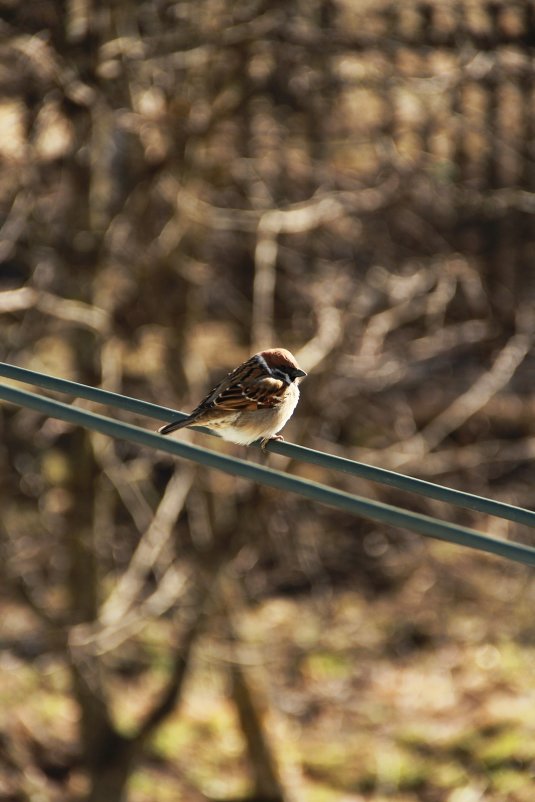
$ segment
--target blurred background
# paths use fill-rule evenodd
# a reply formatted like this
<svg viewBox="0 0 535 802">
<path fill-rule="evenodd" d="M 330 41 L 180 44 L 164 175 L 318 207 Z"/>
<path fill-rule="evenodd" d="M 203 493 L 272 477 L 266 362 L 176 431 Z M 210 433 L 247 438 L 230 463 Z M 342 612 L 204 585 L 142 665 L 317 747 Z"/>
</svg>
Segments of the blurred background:
<svg viewBox="0 0 535 802">
<path fill-rule="evenodd" d="M 535 436 L 534 356 L 535 244 L 535 4 L 530 0 L 402 0 L 113 0 L 2 0 L 0 30 L 0 356 L 4 361 L 189 411 L 224 373 L 262 347 L 285 346 L 309 373 L 286 439 L 519 505 L 533 508 Z M 5 405 L 1 409 L 0 801 L 146 802 L 229 800 L 339 802 L 532 802 L 535 766 L 533 581 L 522 566 L 367 522 L 261 487 Z M 529 543 L 533 536 L 521 527 L 232 445 L 183 431 L 179 437 L 365 495 Z M 155 429 L 155 423 L 113 410 L 109 414 Z"/>
</svg>

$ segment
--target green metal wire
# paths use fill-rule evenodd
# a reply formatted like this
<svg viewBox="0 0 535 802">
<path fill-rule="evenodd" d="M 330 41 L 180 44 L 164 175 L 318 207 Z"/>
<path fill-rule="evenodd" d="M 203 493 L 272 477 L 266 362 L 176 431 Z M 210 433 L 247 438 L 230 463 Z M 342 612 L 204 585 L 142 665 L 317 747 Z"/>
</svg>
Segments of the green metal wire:
<svg viewBox="0 0 535 802">
<path fill-rule="evenodd" d="M 492 553 L 531 566 L 535 566 L 535 548 L 490 537 L 480 532 L 354 495 L 262 466 L 224 455 L 196 446 L 164 437 L 155 433 L 35 394 L 8 386 L 0 385 L 0 399 L 35 410 L 49 416 L 73 423 L 115 438 L 122 438 L 139 445 L 158 450 L 213 468 L 288 492 L 293 492 L 311 500 L 357 515 L 390 525 L 405 528 L 426 536 Z"/>
<path fill-rule="evenodd" d="M 317 465 L 332 470 L 341 471 L 362 478 L 459 506 L 502 518 L 535 528 L 535 511 L 436 484 L 431 482 L 290 443 L 276 441 L 268 445 L 268 450 L 293 459 Z M 87 399 L 166 422 L 187 417 L 184 413 L 165 407 L 97 388 L 59 378 L 0 362 L 0 375 L 9 378 L 73 396 Z M 214 435 L 210 430 L 202 427 L 195 427 L 205 433 Z"/>
<path fill-rule="evenodd" d="M 325 468 L 343 472 L 402 490 L 415 493 L 463 508 L 477 511 L 531 527 L 535 527 L 535 511 L 440 485 L 427 481 L 385 469 L 296 445 L 276 442 L 269 449 L 302 461 L 318 465 Z"/>
<path fill-rule="evenodd" d="M 159 420 L 169 421 L 188 416 L 180 412 L 148 402 L 132 398 L 109 391 L 19 367 L 0 361 L 0 376 L 69 395 L 76 398 L 82 398 L 136 413 Z"/>
</svg>

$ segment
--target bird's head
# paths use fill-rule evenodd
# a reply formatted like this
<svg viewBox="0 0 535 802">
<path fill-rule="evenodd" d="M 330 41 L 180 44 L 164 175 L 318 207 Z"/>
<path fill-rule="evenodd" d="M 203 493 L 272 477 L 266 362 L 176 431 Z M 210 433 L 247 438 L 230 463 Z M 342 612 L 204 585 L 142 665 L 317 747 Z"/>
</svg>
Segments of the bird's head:
<svg viewBox="0 0 535 802">
<path fill-rule="evenodd" d="M 294 356 L 288 350 L 281 348 L 276 348 L 263 351 L 255 355 L 265 362 L 270 372 L 275 378 L 279 378 L 289 384 L 306 376 L 306 372 L 300 369 Z"/>
</svg>

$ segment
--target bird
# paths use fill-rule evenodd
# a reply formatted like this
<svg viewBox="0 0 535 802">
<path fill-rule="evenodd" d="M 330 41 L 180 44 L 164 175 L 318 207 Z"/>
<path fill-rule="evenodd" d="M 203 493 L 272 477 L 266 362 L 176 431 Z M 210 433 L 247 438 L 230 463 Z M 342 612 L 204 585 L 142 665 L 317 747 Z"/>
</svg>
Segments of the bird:
<svg viewBox="0 0 535 802">
<path fill-rule="evenodd" d="M 264 451 L 269 441 L 285 439 L 279 433 L 294 412 L 299 399 L 299 381 L 307 375 L 298 365 L 294 356 L 285 348 L 272 348 L 255 354 L 232 371 L 208 393 L 187 418 L 169 422 L 157 431 L 165 435 L 182 428 L 198 425 L 203 425 L 216 431 L 223 439 L 237 444 L 248 445 L 260 439 Z"/>
</svg>

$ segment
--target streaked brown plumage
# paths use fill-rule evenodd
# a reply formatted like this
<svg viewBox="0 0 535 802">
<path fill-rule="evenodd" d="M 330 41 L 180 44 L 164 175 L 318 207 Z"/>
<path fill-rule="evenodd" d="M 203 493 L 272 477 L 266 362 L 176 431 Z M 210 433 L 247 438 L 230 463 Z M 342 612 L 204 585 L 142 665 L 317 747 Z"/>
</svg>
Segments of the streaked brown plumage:
<svg viewBox="0 0 535 802">
<path fill-rule="evenodd" d="M 158 429 L 161 434 L 168 434 L 178 429 L 195 425 L 203 425 L 215 430 L 225 439 L 242 444 L 249 444 L 261 438 L 263 448 L 270 439 L 283 439 L 278 434 L 292 414 L 299 399 L 298 381 L 307 374 L 298 367 L 294 356 L 287 349 L 276 348 L 263 351 L 253 356 L 230 373 L 215 387 L 208 394 L 186 419 L 169 423 Z"/>
</svg>

